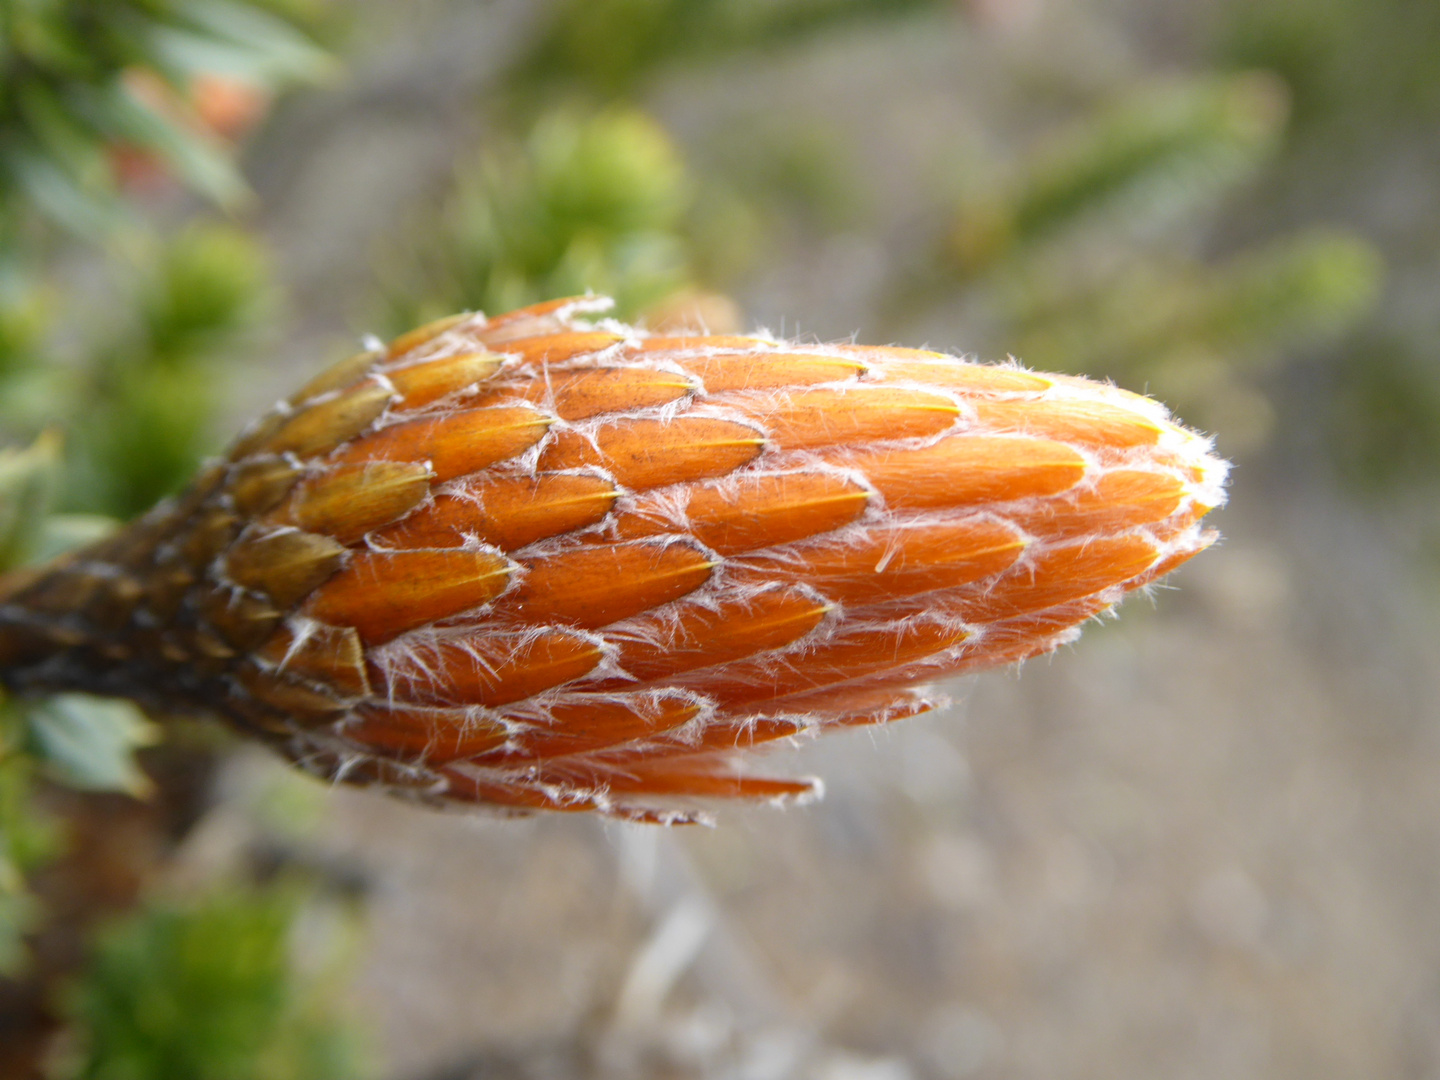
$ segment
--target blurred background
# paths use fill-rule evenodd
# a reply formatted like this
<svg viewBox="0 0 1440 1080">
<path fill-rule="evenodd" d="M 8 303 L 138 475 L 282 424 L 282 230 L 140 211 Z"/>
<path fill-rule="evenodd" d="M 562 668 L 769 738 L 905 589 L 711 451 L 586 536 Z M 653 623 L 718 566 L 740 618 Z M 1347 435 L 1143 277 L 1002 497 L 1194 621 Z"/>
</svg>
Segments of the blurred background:
<svg viewBox="0 0 1440 1080">
<path fill-rule="evenodd" d="M 305 780 L 214 728 L 76 695 L 0 704 L 0 1077 L 189 1078 L 920 1080 L 1440 1077 L 1440 624 L 1440 6 L 1408 0 L 163 0 L 0 0 L 0 567 L 23 565 L 93 538 L 175 489 L 244 422 L 370 333 L 386 336 L 463 307 L 492 311 L 591 288 L 645 323 L 930 347 L 1106 378 L 1163 399 L 1237 464 L 1220 546 L 1053 658 L 962 683 L 950 712 L 780 752 L 785 766 L 826 777 L 828 799 L 804 810 L 729 809 L 715 829 L 664 831 L 558 816 L 512 821 L 439 814 Z"/>
</svg>

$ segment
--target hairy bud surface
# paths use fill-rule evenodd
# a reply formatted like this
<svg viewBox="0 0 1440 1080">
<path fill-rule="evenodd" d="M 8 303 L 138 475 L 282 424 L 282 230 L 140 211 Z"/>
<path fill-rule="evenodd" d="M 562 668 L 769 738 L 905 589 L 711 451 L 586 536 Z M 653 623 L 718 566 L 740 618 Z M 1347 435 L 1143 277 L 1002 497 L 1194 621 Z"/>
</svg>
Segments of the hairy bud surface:
<svg viewBox="0 0 1440 1080">
<path fill-rule="evenodd" d="M 827 727 L 887 722 L 935 707 L 934 681 L 1052 651 L 1128 591 L 1151 583 L 1213 542 L 1199 520 L 1223 499 L 1225 464 L 1156 402 L 1104 384 L 900 348 L 798 344 L 757 337 L 656 337 L 596 316 L 603 300 L 561 300 L 495 317 L 460 314 L 327 370 L 242 436 L 226 459 L 206 466 L 189 490 L 100 544 L 0 583 L 0 672 L 18 690 L 76 689 L 132 697 L 156 709 L 214 712 L 319 774 L 449 803 L 596 811 L 642 820 L 685 821 L 712 797 L 791 798 L 814 794 L 818 782 L 751 776 L 739 750 Z"/>
</svg>

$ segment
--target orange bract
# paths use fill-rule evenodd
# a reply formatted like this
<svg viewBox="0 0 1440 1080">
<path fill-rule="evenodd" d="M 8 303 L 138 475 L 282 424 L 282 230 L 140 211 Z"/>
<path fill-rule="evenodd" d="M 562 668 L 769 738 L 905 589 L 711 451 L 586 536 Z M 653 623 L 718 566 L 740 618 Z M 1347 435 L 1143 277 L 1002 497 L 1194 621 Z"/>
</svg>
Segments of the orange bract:
<svg viewBox="0 0 1440 1080">
<path fill-rule="evenodd" d="M 686 490 L 683 506 L 677 504 L 675 492 L 665 488 L 633 497 L 628 510 L 616 513 L 613 527 L 619 537 L 640 537 L 670 534 L 681 528 L 718 553 L 728 555 L 785 544 L 819 533 L 829 532 L 855 520 L 869 503 L 869 492 L 849 478 L 833 473 L 740 473 L 722 483 Z"/>
<path fill-rule="evenodd" d="M 374 533 L 374 542 L 389 548 L 461 547 L 472 540 L 510 551 L 600 522 L 608 514 L 619 496 L 619 489 L 607 479 L 585 474 L 545 473 L 534 476 L 477 477 L 433 498 L 430 504 L 393 527 Z"/>
<path fill-rule="evenodd" d="M 538 459 L 540 468 L 558 470 L 590 467 L 600 470 L 627 489 L 642 490 L 726 475 L 747 464 L 761 453 L 765 440 L 757 428 L 723 419 L 688 416 L 674 419 L 639 419 L 610 422 L 592 432 L 570 429 L 559 432 Z"/>
<path fill-rule="evenodd" d="M 614 323 L 586 324 L 605 303 L 587 298 L 551 302 L 493 318 L 465 314 L 428 325 L 326 371 L 250 431 L 183 496 L 67 562 L 0 584 L 0 676 L 19 688 L 85 688 L 219 713 L 320 774 L 444 801 L 531 809 L 594 810 L 646 821 L 691 821 L 698 799 L 802 797 L 814 784 L 745 775 L 742 749 L 825 727 L 890 722 L 941 702 L 922 683 L 1051 651 L 1076 635 L 1078 624 L 1202 550 L 1214 538 L 1198 522 L 1223 500 L 1224 463 L 1154 402 L 1098 383 L 885 346 L 798 346 L 742 336 L 652 336 Z"/>
</svg>

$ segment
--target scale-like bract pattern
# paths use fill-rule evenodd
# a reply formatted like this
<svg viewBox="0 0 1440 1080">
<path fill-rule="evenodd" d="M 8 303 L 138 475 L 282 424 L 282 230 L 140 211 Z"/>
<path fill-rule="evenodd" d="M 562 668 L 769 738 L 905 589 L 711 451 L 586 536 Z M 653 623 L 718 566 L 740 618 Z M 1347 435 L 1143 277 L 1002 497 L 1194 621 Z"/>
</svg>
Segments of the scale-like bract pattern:
<svg viewBox="0 0 1440 1080">
<path fill-rule="evenodd" d="M 320 774 L 458 803 L 603 812 L 646 820 L 683 821 L 708 797 L 805 797 L 816 782 L 759 778 L 742 771 L 739 749 L 829 726 L 879 723 L 933 708 L 928 682 L 1049 652 L 1077 635 L 1077 625 L 1201 551 L 1213 538 L 1198 521 L 1223 499 L 1224 468 L 1205 439 L 1173 423 L 1160 404 L 1104 384 L 898 348 L 799 345 L 755 337 L 656 337 L 607 321 L 585 323 L 603 301 L 558 301 L 497 317 L 462 315 L 421 329 L 327 371 L 251 430 L 187 492 L 104 543 L 0 585 L 0 670 L 17 689 L 76 688 L 131 696 L 159 708 L 215 711 Z"/>
</svg>

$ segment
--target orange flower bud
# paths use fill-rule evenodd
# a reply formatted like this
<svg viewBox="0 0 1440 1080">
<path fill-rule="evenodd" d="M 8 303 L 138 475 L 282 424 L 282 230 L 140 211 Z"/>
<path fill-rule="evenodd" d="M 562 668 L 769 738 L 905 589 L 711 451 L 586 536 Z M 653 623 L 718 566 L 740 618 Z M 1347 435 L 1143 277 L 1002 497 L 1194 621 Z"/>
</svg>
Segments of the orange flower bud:
<svg viewBox="0 0 1440 1080">
<path fill-rule="evenodd" d="M 583 322 L 603 301 L 556 301 L 496 317 L 458 315 L 401 336 L 384 351 L 353 356 L 317 378 L 246 435 L 188 491 L 105 542 L 0 584 L 0 675 L 16 689 L 80 689 L 219 714 L 320 774 L 446 802 L 604 812 L 639 820 L 692 821 L 697 800 L 807 796 L 818 783 L 746 776 L 738 750 L 831 726 L 886 722 L 934 707 L 931 681 L 1048 652 L 1076 637 L 1078 625 L 1197 553 L 1214 539 L 1199 520 L 1223 499 L 1224 463 L 1154 402 L 1107 385 L 891 347 L 802 346 L 743 336 L 650 336 L 620 324 Z"/>
</svg>

